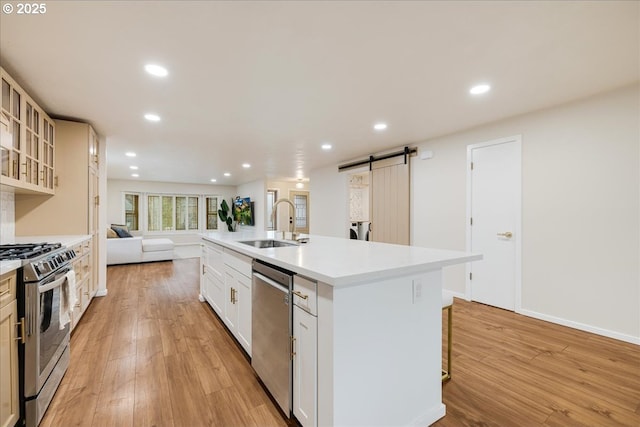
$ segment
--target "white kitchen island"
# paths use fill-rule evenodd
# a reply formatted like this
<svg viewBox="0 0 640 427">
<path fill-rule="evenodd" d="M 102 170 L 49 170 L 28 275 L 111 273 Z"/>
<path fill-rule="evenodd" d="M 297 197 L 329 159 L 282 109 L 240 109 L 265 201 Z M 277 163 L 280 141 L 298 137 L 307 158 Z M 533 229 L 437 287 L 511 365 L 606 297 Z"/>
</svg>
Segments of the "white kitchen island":
<svg viewBox="0 0 640 427">
<path fill-rule="evenodd" d="M 446 414 L 441 390 L 441 315 L 442 267 L 481 259 L 481 255 L 444 250 L 386 244 L 309 235 L 309 242 L 290 247 L 262 248 L 245 245 L 241 241 L 274 238 L 274 232 L 215 232 L 202 235 L 205 245 L 209 243 L 286 269 L 317 282 L 317 425 L 325 426 L 428 426 Z"/>
</svg>

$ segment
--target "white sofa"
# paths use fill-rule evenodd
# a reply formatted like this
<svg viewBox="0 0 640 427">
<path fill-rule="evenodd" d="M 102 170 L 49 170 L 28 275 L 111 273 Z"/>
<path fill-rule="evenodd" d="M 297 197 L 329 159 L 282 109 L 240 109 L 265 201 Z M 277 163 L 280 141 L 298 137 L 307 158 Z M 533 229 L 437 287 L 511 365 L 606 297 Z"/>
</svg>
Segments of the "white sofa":
<svg viewBox="0 0 640 427">
<path fill-rule="evenodd" d="M 127 238 L 111 238 L 107 239 L 107 265 L 111 265 L 157 261 L 172 260 L 174 256 L 174 244 L 172 240 L 166 238 L 148 239 L 144 239 L 141 237 L 131 237 Z"/>
</svg>

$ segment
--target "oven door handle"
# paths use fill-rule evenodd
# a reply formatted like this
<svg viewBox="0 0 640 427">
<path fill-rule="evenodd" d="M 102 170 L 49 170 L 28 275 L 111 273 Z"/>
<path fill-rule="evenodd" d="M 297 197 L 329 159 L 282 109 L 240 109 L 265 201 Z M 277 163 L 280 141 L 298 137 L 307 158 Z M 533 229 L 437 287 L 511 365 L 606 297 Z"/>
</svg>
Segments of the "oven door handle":
<svg viewBox="0 0 640 427">
<path fill-rule="evenodd" d="M 65 271 L 59 279 L 55 279 L 54 281 L 43 286 L 38 287 L 39 294 L 42 294 L 62 285 L 62 284 L 66 279 L 66 273 Z M 68 269 L 67 272 L 69 271 Z"/>
</svg>

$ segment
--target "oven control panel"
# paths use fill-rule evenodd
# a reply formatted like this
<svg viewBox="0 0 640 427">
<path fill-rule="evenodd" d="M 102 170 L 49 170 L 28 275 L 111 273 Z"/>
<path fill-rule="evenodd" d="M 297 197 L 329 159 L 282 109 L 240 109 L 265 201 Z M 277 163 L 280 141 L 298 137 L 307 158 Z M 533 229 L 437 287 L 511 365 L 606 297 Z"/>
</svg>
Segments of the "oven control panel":
<svg viewBox="0 0 640 427">
<path fill-rule="evenodd" d="M 71 249 L 64 248 L 52 253 L 49 253 L 29 262 L 29 263 L 24 266 L 24 282 L 30 282 L 39 281 L 51 274 L 52 274 L 69 264 L 72 259 L 76 257 L 75 252 Z"/>
</svg>

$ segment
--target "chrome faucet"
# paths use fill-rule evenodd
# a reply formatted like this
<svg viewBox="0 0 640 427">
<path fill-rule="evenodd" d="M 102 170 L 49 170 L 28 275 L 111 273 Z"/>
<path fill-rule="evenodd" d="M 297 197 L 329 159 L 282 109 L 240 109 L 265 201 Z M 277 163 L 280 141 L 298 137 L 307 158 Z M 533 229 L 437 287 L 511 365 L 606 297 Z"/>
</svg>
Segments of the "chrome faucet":
<svg viewBox="0 0 640 427">
<path fill-rule="evenodd" d="M 289 204 L 293 212 L 292 216 L 293 222 L 292 240 L 296 240 L 296 234 L 295 211 L 295 206 L 292 201 L 286 198 L 281 198 L 274 203 L 272 210 L 272 217 L 271 219 L 277 232 L 276 217 L 277 207 L 280 203 L 285 202 Z"/>
</svg>

